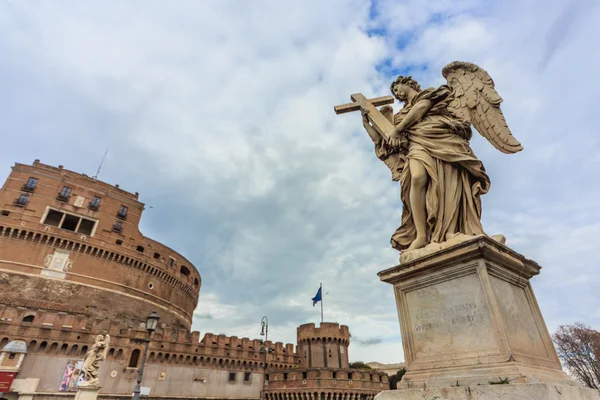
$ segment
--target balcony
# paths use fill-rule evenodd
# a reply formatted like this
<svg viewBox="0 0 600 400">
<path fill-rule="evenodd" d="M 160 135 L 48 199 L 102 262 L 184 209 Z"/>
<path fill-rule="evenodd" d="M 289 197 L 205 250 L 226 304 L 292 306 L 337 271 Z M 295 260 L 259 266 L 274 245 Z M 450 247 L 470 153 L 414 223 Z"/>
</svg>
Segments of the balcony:
<svg viewBox="0 0 600 400">
<path fill-rule="evenodd" d="M 123 228 L 121 224 L 113 224 L 112 230 L 113 232 L 122 233 L 123 229 Z"/>
<path fill-rule="evenodd" d="M 95 204 L 91 202 L 88 205 L 88 209 L 92 210 L 93 211 L 98 211 L 99 209 L 99 205 L 97 204 Z"/>
<path fill-rule="evenodd" d="M 122 220 L 126 220 L 127 218 L 127 213 L 125 212 L 126 213 L 120 212 L 118 212 L 116 216 L 118 216 L 116 217 Z"/>
<path fill-rule="evenodd" d="M 55 199 L 61 202 L 65 202 L 65 203 L 69 201 L 70 197 L 70 195 L 66 195 L 61 193 L 59 193 Z"/>
<path fill-rule="evenodd" d="M 15 199 L 13 205 L 16 207 L 24 207 L 28 204 L 29 200 L 29 197 L 27 196 L 20 196 L 19 198 Z"/>
<path fill-rule="evenodd" d="M 29 184 L 25 184 L 21 187 L 21 191 L 28 192 L 28 193 L 32 193 L 35 191 L 36 187 L 36 185 Z"/>
</svg>

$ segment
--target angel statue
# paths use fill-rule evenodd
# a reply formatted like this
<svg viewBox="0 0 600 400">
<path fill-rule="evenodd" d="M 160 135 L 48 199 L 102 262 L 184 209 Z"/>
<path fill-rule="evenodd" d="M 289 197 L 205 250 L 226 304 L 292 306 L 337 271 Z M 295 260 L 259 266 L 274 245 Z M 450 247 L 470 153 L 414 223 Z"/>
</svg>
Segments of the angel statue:
<svg viewBox="0 0 600 400">
<path fill-rule="evenodd" d="M 84 382 L 79 386 L 98 386 L 99 382 L 99 363 L 106 359 L 107 354 L 110 341 L 110 337 L 107 333 L 106 335 L 97 335 L 95 338 L 95 342 L 86 354 L 83 363 L 82 370 Z"/>
<path fill-rule="evenodd" d="M 469 144 L 472 135 L 471 124 L 495 147 L 505 153 L 514 153 L 522 150 L 522 146 L 511 134 L 499 106 L 502 100 L 494 88 L 494 82 L 487 72 L 476 65 L 465 62 L 451 62 L 441 71 L 448 84 L 422 90 L 417 82 L 409 76 L 399 76 L 391 85 L 391 91 L 394 97 L 405 104 L 395 115 L 390 104 L 395 100 L 389 96 L 368 100 L 361 94 L 352 95 L 353 103 L 334 107 L 337 114 L 361 109 L 363 117 L 363 125 L 375 145 L 376 156 L 390 168 L 393 181 L 400 181 L 403 207 L 401 225 L 392 236 L 391 243 L 394 248 L 402 252 L 438 245 L 451 240 L 455 241 L 484 233 L 481 223 L 481 195 L 487 193 L 490 187 L 490 181 L 482 163 L 474 154 Z M 374 107 L 384 105 L 380 110 Z"/>
</svg>

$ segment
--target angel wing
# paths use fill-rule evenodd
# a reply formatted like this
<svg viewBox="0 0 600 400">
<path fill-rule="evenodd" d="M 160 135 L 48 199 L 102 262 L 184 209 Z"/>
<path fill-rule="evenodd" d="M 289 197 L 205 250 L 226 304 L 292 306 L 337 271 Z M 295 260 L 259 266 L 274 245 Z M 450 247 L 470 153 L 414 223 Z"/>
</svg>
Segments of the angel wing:
<svg viewBox="0 0 600 400">
<path fill-rule="evenodd" d="M 443 68 L 442 73 L 455 97 L 448 107 L 456 116 L 471 123 L 481 135 L 485 137 L 493 146 L 504 153 L 512 154 L 522 150 L 522 146 L 512 134 L 508 127 L 500 107 L 502 100 L 494 88 L 494 83 L 488 72 L 474 64 L 466 62 L 452 62 Z"/>
</svg>

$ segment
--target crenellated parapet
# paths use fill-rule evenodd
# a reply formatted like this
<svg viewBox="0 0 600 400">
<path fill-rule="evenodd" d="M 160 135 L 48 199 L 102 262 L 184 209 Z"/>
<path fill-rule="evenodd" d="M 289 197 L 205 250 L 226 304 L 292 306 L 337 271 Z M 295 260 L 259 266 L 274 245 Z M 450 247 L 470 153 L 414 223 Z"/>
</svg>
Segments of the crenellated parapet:
<svg viewBox="0 0 600 400">
<path fill-rule="evenodd" d="M 12 340 L 24 340 L 28 346 L 28 353 L 42 353 L 59 356 L 83 357 L 97 334 L 108 333 L 111 337 L 111 347 L 108 354 L 108 359 L 122 361 L 123 367 L 138 367 L 139 359 L 134 365 L 130 365 L 134 352 L 142 350 L 146 331 L 142 326 L 135 328 L 122 328 L 119 321 L 108 322 L 101 319 L 58 312 L 39 310 L 35 312 L 17 307 L 0 306 L 0 347 Z M 268 342 L 267 346 L 275 350 L 266 356 L 260 352 L 262 340 L 206 333 L 202 338 L 200 332 L 163 326 L 154 333 L 149 346 L 148 363 L 163 363 L 201 365 L 212 368 L 262 369 L 267 368 L 295 368 L 299 366 L 299 359 L 295 353 L 293 344 L 274 343 Z"/>
<path fill-rule="evenodd" d="M 348 353 L 348 348 L 350 341 L 350 333 L 347 326 L 334 323 L 322 322 L 318 328 L 313 323 L 301 325 L 297 330 L 297 352 L 301 359 L 302 366 L 309 368 L 349 368 Z"/>
</svg>

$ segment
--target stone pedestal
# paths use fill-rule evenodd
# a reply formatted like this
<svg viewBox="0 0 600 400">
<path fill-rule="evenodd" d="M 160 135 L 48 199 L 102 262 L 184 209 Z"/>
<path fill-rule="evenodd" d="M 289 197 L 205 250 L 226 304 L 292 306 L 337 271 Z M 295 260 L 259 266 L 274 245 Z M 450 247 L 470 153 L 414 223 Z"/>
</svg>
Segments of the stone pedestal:
<svg viewBox="0 0 600 400">
<path fill-rule="evenodd" d="M 100 387 L 96 386 L 79 386 L 76 393 L 75 400 L 96 400 L 98 396 L 98 393 L 100 389 Z"/>
<path fill-rule="evenodd" d="M 384 391 L 377 395 L 374 400 L 600 400 L 600 394 L 598 390 L 574 386 L 544 383 L 535 384 L 507 384 L 441 388 L 413 389 L 407 389 Z"/>
<path fill-rule="evenodd" d="M 579 386 L 563 372 L 558 358 L 529 281 L 541 269 L 539 265 L 486 236 L 480 236 L 378 273 L 381 280 L 394 285 L 407 370 L 398 388 L 436 388 L 459 391 L 484 385 L 492 392 L 518 384 L 534 384 L 545 383 L 567 386 Z M 477 398 L 499 398 L 495 397 L 472 397 Z M 509 383 L 496 385 L 490 383 Z"/>
</svg>

